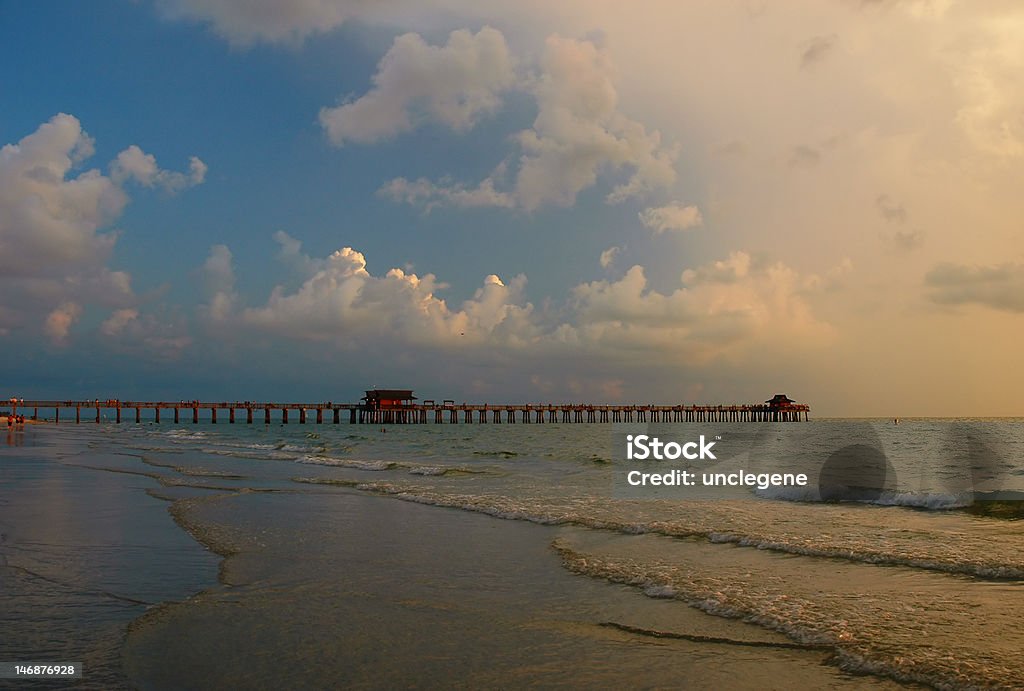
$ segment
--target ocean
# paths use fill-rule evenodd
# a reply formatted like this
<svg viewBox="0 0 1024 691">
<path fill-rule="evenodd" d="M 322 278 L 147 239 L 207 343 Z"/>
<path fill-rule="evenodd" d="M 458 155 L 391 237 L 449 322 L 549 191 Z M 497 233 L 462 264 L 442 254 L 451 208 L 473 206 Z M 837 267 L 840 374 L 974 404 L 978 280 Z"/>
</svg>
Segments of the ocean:
<svg viewBox="0 0 1024 691">
<path fill-rule="evenodd" d="M 1024 688 L 1024 533 L 1018 509 L 1024 496 L 1024 420 L 815 420 L 805 423 L 300 425 L 124 423 L 39 425 L 8 435 L 0 459 L 0 661 L 81 662 L 85 670 L 76 688 L 474 687 L 877 688 L 916 686 L 948 689 Z M 660 472 L 679 467 L 701 473 L 805 473 L 804 486 L 636 487 L 625 480 L 629 469 Z M 675 462 L 627 461 L 624 440 L 641 433 L 669 440 L 715 440 L 714 458 Z"/>
</svg>

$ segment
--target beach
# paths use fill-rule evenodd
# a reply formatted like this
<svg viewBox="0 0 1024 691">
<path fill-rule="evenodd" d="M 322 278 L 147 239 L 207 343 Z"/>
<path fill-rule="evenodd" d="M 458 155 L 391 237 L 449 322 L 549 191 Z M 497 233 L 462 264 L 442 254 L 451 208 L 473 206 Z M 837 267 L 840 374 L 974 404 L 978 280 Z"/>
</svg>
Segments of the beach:
<svg viewBox="0 0 1024 691">
<path fill-rule="evenodd" d="M 409 426 L 380 429 L 353 425 L 196 426 L 104 425 L 34 426 L 21 446 L 3 448 L 0 526 L 6 606 L 1 659 L 79 660 L 85 664 L 84 688 L 132 688 L 329 686 L 390 687 L 663 686 L 753 688 L 885 687 L 908 684 L 952 688 L 1020 686 L 1023 664 L 1017 622 L 1024 609 L 1024 562 L 1016 522 L 969 514 L 960 507 L 928 508 L 957 495 L 902 490 L 877 503 L 820 503 L 761 497 L 700 500 L 616 498 L 612 477 L 618 464 L 590 426 Z M 948 422 L 927 421 L 910 433 L 922 438 L 948 430 Z M 846 431 L 864 423 L 820 422 Z M 956 486 L 952 468 L 936 480 Z"/>
<path fill-rule="evenodd" d="M 1024 268 L 1020 219 L 1024 217 L 1024 3 L 959 0 L 651 0 L 647 2 L 365 2 L 353 0 L 175 0 L 41 3 L 0 1 L 0 81 L 7 94 L 0 132 L 0 688 L 164 689 L 845 689 L 1024 689 L 1024 367 Z"/>
</svg>

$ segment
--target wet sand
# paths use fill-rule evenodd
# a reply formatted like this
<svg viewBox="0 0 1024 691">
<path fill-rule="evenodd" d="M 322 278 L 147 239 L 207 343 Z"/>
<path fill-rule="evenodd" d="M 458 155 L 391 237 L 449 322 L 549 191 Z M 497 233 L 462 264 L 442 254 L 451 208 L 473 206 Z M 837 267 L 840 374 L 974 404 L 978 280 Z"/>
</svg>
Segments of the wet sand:
<svg viewBox="0 0 1024 691">
<path fill-rule="evenodd" d="M 730 688 L 896 688 L 890 681 L 848 675 L 824 664 L 830 653 L 816 646 L 797 644 L 780 634 L 737 621 L 708 616 L 677 601 L 653 599 L 631 588 L 566 572 L 551 541 L 580 531 L 508 521 L 335 489 L 299 494 L 242 494 L 184 501 L 174 511 L 191 532 L 225 557 L 219 585 L 186 602 L 151 610 L 131 627 L 124 654 L 126 673 L 141 688 L 219 687 L 276 688 L 286 687 L 417 688 L 567 686 Z"/>
<path fill-rule="evenodd" d="M 38 427 L 24 431 L 24 444 L 0 448 L 0 629 L 0 659 L 9 661 L 82 662 L 86 674 L 74 687 L 103 689 L 132 688 L 122 669 L 120 654 L 129 623 L 152 607 L 167 600 L 181 600 L 215 581 L 218 559 L 184 533 L 169 516 L 166 503 L 146 493 L 160 486 L 155 480 L 141 475 L 107 471 L 122 466 L 125 458 L 88 450 L 87 439 L 68 429 L 52 435 L 52 428 Z"/>
</svg>

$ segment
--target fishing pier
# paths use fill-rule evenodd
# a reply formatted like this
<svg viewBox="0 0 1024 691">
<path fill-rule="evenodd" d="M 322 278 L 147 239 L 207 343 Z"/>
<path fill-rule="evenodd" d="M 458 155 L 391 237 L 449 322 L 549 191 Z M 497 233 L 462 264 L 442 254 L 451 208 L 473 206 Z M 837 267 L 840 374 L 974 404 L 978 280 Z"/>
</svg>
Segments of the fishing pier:
<svg viewBox="0 0 1024 691">
<path fill-rule="evenodd" d="M 54 412 L 51 419 L 56 423 L 89 421 L 121 423 L 124 419 L 142 423 L 146 411 L 145 421 L 159 423 L 170 417 L 174 424 L 208 422 L 215 424 L 219 422 L 253 424 L 292 423 L 339 424 L 345 421 L 350 424 L 516 424 L 656 422 L 795 422 L 808 420 L 810 406 L 796 403 L 780 394 L 762 404 L 720 405 L 653 405 L 531 404 L 496 405 L 427 400 L 417 403 L 410 390 L 372 390 L 358 403 L 296 403 L 240 401 L 228 402 L 190 401 L 123 401 L 119 399 L 65 400 L 38 400 L 8 399 L 12 414 L 32 412 L 31 419 L 39 419 L 39 410 Z"/>
</svg>

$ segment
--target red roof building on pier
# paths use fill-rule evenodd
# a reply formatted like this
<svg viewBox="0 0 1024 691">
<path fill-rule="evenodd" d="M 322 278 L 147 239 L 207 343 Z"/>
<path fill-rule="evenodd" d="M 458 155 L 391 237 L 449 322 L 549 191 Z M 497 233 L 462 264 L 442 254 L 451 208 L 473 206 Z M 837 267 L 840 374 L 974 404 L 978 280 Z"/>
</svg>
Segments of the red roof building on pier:
<svg viewBox="0 0 1024 691">
<path fill-rule="evenodd" d="M 401 409 L 411 405 L 416 398 L 411 390 L 374 389 L 366 391 L 366 395 L 362 398 L 365 410 L 388 410 Z"/>
<path fill-rule="evenodd" d="M 788 397 L 784 394 L 775 394 L 772 398 L 764 402 L 772 409 L 782 410 L 791 408 L 796 402 Z"/>
</svg>

